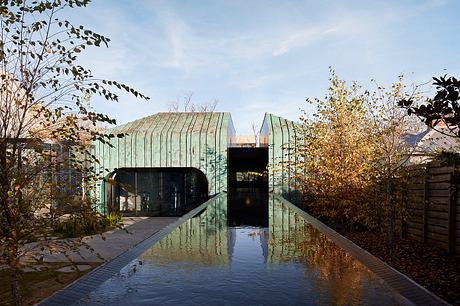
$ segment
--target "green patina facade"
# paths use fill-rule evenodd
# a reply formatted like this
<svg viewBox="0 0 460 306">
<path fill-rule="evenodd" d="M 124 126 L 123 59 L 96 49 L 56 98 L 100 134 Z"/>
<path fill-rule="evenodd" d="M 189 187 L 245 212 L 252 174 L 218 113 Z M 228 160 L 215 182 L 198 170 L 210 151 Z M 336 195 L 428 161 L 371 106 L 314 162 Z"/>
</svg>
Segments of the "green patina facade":
<svg viewBox="0 0 460 306">
<path fill-rule="evenodd" d="M 271 192 L 281 194 L 286 196 L 297 192 L 298 190 L 296 175 L 299 175 L 296 167 L 298 156 L 295 151 L 297 146 L 297 142 L 302 139 L 298 123 L 294 122 L 266 112 L 260 133 L 260 146 L 268 147 L 269 155 L 268 170 L 269 168 L 269 188 Z"/>
<path fill-rule="evenodd" d="M 107 133 L 118 134 L 126 134 L 125 138 L 111 138 L 110 145 L 99 142 L 95 142 L 95 154 L 100 163 L 99 168 L 109 175 L 116 169 L 131 168 L 195 168 L 203 172 L 208 181 L 210 194 L 215 194 L 227 189 L 227 149 L 231 138 L 235 133 L 230 113 L 222 112 L 207 113 L 160 113 L 150 116 L 110 129 Z M 99 198 L 99 206 L 104 208 L 106 199 L 104 183 L 100 182 L 97 187 Z"/>
<path fill-rule="evenodd" d="M 205 113 L 193 112 L 159 113 L 118 126 L 107 131 L 112 134 L 126 134 L 124 137 L 110 139 L 110 145 L 99 142 L 94 143 L 95 155 L 99 161 L 99 170 L 105 172 L 105 179 L 97 184 L 98 208 L 101 212 L 105 212 L 110 197 L 117 197 L 117 203 L 122 203 L 119 198 L 124 196 L 119 192 L 113 195 L 109 189 L 113 188 L 107 183 L 116 172 L 124 173 L 126 179 L 134 171 L 136 177 L 131 179 L 136 184 L 151 184 L 157 178 L 149 177 L 138 178 L 138 173 L 142 176 L 147 171 L 155 172 L 164 169 L 193 169 L 198 169 L 206 178 L 208 187 L 207 192 L 209 196 L 227 190 L 227 172 L 228 148 L 235 145 L 232 141 L 236 135 L 230 113 L 224 112 L 209 112 Z M 269 161 L 269 186 L 271 191 L 282 194 L 286 194 L 296 190 L 295 179 L 295 170 L 290 162 L 294 157 L 293 150 L 297 139 L 295 123 L 277 116 L 266 113 L 260 133 L 260 147 L 268 147 Z M 149 195 L 143 195 L 141 190 L 137 187 L 130 191 L 125 200 L 127 206 L 132 205 L 140 207 L 147 196 L 149 201 L 153 201 L 153 193 L 158 194 L 157 189 Z M 183 180 L 196 181 L 193 174 L 186 174 Z M 193 189 L 193 182 L 185 183 L 186 188 Z M 165 184 L 176 184 L 170 178 Z M 168 190 L 169 194 L 176 191 Z"/>
</svg>

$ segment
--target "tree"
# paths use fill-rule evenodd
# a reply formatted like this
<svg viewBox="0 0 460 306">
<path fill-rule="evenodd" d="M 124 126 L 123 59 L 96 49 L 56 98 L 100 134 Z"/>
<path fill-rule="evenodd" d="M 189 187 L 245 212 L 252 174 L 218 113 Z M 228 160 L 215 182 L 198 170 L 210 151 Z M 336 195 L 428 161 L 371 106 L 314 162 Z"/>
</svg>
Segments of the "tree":
<svg viewBox="0 0 460 306">
<path fill-rule="evenodd" d="M 309 196 L 310 207 L 314 213 L 335 223 L 346 224 L 371 224 L 362 208 L 369 202 L 370 195 L 368 191 L 375 173 L 371 163 L 376 159 L 376 152 L 373 146 L 373 124 L 368 115 L 368 110 L 365 97 L 359 93 L 359 87 L 355 83 L 350 87 L 331 70 L 330 87 L 325 100 L 317 99 L 313 100 L 307 99 L 308 103 L 315 104 L 317 110 L 311 119 L 305 116 L 301 118 L 302 123 L 300 132 L 303 143 L 295 150 L 299 156 L 295 160 L 299 161 L 297 178 L 303 188 L 303 193 Z"/>
<path fill-rule="evenodd" d="M 19 289 L 18 273 L 21 264 L 20 259 L 26 254 L 22 247 L 27 242 L 35 240 L 42 241 L 49 233 L 51 224 L 60 220 L 53 210 L 53 204 L 59 185 L 59 169 L 66 165 L 77 172 L 82 181 L 90 185 L 97 175 L 91 166 L 95 160 L 88 147 L 89 142 L 95 140 L 106 141 L 114 135 L 100 133 L 98 123 L 114 124 L 115 120 L 88 108 L 88 95 L 99 95 L 110 101 L 118 101 L 118 95 L 113 92 L 112 88 L 126 91 L 140 98 L 149 99 L 130 87 L 117 81 L 96 79 L 90 70 L 78 64 L 77 57 L 89 47 L 108 46 L 109 39 L 81 25 L 77 26 L 59 16 L 64 10 L 86 7 L 90 0 L 50 0 L 44 1 L 0 0 L 1 19 L 0 24 L 0 201 L 0 258 L 10 268 L 12 281 L 12 292 L 16 305 L 22 304 Z M 81 197 L 80 205 L 90 205 L 90 199 L 84 196 L 86 192 L 80 189 Z M 43 242 L 43 247 L 49 247 L 50 252 L 66 252 Z M 69 204 L 72 198 L 61 199 Z"/>
<path fill-rule="evenodd" d="M 407 114 L 404 110 L 399 107 L 398 102 L 403 99 L 411 99 L 418 102 L 422 97 L 417 86 L 408 92 L 403 76 L 399 76 L 398 80 L 388 89 L 375 83 L 376 88 L 373 92 L 365 91 L 368 101 L 370 117 L 373 124 L 374 142 L 373 146 L 376 153 L 376 159 L 373 163 L 375 176 L 374 181 L 374 196 L 369 206 L 369 214 L 374 214 L 375 226 L 387 233 L 387 240 L 390 253 L 390 260 L 392 260 L 394 240 L 396 232 L 396 218 L 406 219 L 406 212 L 401 198 L 407 178 L 406 174 L 408 162 L 414 152 L 416 144 L 410 144 L 407 140 L 409 135 L 421 132 L 422 126 Z"/>
<path fill-rule="evenodd" d="M 210 102 L 199 104 L 192 102 L 193 92 L 189 91 L 184 94 L 182 101 L 178 96 L 175 101 L 170 103 L 169 107 L 169 112 L 181 112 L 179 111 L 188 112 L 214 112 L 219 102 L 217 98 L 213 98 Z"/>
<path fill-rule="evenodd" d="M 433 84 L 436 88 L 437 92 L 433 98 L 428 98 L 422 103 L 412 97 L 406 97 L 399 100 L 399 105 L 407 110 L 408 115 L 414 115 L 421 119 L 426 125 L 445 135 L 460 138 L 460 81 L 454 77 L 448 77 L 447 75 L 437 78 L 433 76 Z"/>
<path fill-rule="evenodd" d="M 360 225 L 369 230 L 378 230 L 387 233 L 389 247 L 391 251 L 396 230 L 396 219 L 405 215 L 400 199 L 401 191 L 398 184 L 403 183 L 404 171 L 414 149 L 406 140 L 409 134 L 420 132 L 420 126 L 405 113 L 398 105 L 399 100 L 410 97 L 415 100 L 422 98 L 417 88 L 409 94 L 404 84 L 402 75 L 389 89 L 375 84 L 376 89 L 372 91 L 364 91 L 354 82 L 349 88 L 344 81 L 339 79 L 332 70 L 331 85 L 325 100 L 306 100 L 318 108 L 312 118 L 303 117 L 299 133 L 301 137 L 297 140 L 296 156 L 298 173 L 295 178 L 301 183 L 311 210 L 317 215 L 325 218 L 333 223 L 347 226 Z"/>
</svg>

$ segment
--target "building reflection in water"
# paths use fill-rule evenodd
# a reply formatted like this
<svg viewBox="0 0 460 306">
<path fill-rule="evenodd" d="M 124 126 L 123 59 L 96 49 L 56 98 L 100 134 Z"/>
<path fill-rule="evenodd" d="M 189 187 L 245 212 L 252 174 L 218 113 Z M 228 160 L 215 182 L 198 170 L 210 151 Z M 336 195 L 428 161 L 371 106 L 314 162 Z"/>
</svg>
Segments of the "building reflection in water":
<svg viewBox="0 0 460 306">
<path fill-rule="evenodd" d="M 202 212 L 184 223 L 152 247 L 139 258 L 143 263 L 142 273 L 156 277 L 146 277 L 144 282 L 138 281 L 139 290 L 152 297 L 160 304 L 168 303 L 168 295 L 179 287 L 183 295 L 179 301 L 186 303 L 190 298 L 205 304 L 210 304 L 214 301 L 232 299 L 236 302 L 272 303 L 276 301 L 289 301 L 293 304 L 315 303 L 330 305 L 381 304 L 400 304 L 402 300 L 383 281 L 317 230 L 293 210 L 275 198 L 270 196 L 268 203 L 268 227 L 228 227 L 227 208 L 227 197 L 221 195 Z M 192 274 L 186 274 L 187 282 L 183 282 L 183 270 L 193 270 Z M 232 298 L 234 292 L 239 292 L 242 296 L 246 296 L 247 300 L 238 300 L 239 295 Z M 154 292 L 164 292 L 160 296 Z"/>
<path fill-rule="evenodd" d="M 196 216 L 188 220 L 154 245 L 139 258 L 146 263 L 171 262 L 189 263 L 193 266 L 204 266 L 227 265 L 231 251 L 232 245 L 227 226 L 227 200 L 225 195 L 219 195 L 218 198 L 203 211 Z"/>
</svg>

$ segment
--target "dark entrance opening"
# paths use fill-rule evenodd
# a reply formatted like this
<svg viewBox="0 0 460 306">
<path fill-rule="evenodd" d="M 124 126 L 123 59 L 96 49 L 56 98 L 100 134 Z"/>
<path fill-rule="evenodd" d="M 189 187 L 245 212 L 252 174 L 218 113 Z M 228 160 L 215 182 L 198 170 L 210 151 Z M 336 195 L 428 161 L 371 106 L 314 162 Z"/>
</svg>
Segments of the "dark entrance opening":
<svg viewBox="0 0 460 306">
<path fill-rule="evenodd" d="M 239 226 L 243 225 L 268 227 L 268 176 L 267 172 L 268 158 L 268 148 L 228 148 L 228 220 L 229 226 Z"/>
<path fill-rule="evenodd" d="M 114 171 L 110 176 L 105 186 L 105 194 L 108 211 L 114 210 L 120 212 L 125 215 L 168 216 L 180 216 L 205 202 L 208 198 L 208 183 L 205 175 L 197 169 L 193 168 L 122 168 Z"/>
</svg>

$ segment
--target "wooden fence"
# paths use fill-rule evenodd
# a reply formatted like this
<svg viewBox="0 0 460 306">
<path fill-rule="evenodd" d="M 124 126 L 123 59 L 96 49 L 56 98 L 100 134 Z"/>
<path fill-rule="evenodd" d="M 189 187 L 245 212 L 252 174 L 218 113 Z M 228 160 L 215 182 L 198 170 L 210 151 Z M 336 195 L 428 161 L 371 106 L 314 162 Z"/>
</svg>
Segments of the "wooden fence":
<svg viewBox="0 0 460 306">
<path fill-rule="evenodd" d="M 407 232 L 407 237 L 424 243 L 442 248 L 452 254 L 460 254 L 460 169 L 453 166 L 443 166 L 438 162 L 429 164 L 425 167 L 412 168 L 407 191 L 407 208 L 408 216 L 403 233 Z"/>
</svg>

